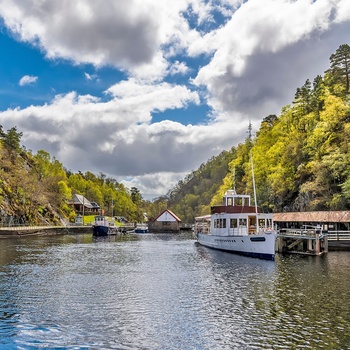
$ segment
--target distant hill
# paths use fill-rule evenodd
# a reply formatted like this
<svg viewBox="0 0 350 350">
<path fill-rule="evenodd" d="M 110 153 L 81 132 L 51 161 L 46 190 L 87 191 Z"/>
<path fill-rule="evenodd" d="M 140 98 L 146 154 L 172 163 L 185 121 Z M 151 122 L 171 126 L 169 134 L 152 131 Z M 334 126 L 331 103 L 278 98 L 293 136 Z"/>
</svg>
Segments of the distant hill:
<svg viewBox="0 0 350 350">
<path fill-rule="evenodd" d="M 233 148 L 231 151 L 224 151 L 217 156 L 213 157 L 205 163 L 201 164 L 199 168 L 188 175 L 175 186 L 168 194 L 168 207 L 174 212 L 185 222 L 193 222 L 195 216 L 204 215 L 210 213 L 210 204 L 214 196 L 218 191 L 223 181 L 229 170 L 229 163 L 232 159 L 235 151 Z"/>
</svg>

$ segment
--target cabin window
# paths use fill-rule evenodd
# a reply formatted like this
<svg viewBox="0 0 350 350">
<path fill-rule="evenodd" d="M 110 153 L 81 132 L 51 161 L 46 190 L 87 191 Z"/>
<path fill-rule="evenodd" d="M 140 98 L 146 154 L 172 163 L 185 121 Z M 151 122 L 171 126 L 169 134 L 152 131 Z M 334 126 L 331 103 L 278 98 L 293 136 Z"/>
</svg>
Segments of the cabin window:
<svg viewBox="0 0 350 350">
<path fill-rule="evenodd" d="M 265 227 L 265 219 L 259 219 L 259 227 Z"/>
<path fill-rule="evenodd" d="M 235 218 L 231 218 L 230 221 L 230 228 L 237 228 L 237 219 Z"/>
<path fill-rule="evenodd" d="M 166 221 L 163 221 L 162 224 L 162 226 L 170 226 L 170 222 Z"/>
<path fill-rule="evenodd" d="M 239 226 L 245 226 L 246 228 L 247 224 L 247 219 L 243 218 L 245 219 L 239 219 Z"/>
<path fill-rule="evenodd" d="M 220 219 L 222 220 L 222 224 L 221 228 L 226 228 L 226 219 Z"/>
<path fill-rule="evenodd" d="M 227 204 L 228 206 L 232 206 L 233 204 L 233 199 L 234 198 L 231 197 L 227 198 Z"/>
<path fill-rule="evenodd" d="M 226 228 L 226 220 L 225 218 L 221 218 L 219 219 L 215 219 L 214 222 L 214 228 Z"/>
<path fill-rule="evenodd" d="M 249 220 L 249 226 L 255 226 L 256 224 L 256 217 L 250 217 Z"/>
</svg>

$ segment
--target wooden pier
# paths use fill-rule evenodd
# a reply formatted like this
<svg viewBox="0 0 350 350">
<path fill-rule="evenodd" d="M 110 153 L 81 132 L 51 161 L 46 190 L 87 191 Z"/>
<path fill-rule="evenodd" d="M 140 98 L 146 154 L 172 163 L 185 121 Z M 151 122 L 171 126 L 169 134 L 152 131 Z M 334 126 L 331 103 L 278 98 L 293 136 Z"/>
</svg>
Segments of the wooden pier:
<svg viewBox="0 0 350 350">
<path fill-rule="evenodd" d="M 327 232 L 323 231 L 319 228 L 311 227 L 307 227 L 299 229 L 281 229 L 278 234 L 276 246 L 276 251 L 279 253 L 301 254 L 308 255 L 313 255 L 317 256 L 328 252 L 328 239 Z"/>
<path fill-rule="evenodd" d="M 20 226 L 0 227 L 0 237 L 4 238 L 34 235 L 47 235 L 68 234 L 73 234 L 88 233 L 92 232 L 91 230 L 91 226 L 72 226 L 69 225 L 65 226 Z"/>
<path fill-rule="evenodd" d="M 14 226 L 0 227 L 0 238 L 21 237 L 33 235 L 49 235 L 72 234 L 85 234 L 92 233 L 92 225 L 66 225 L 64 226 Z M 118 227 L 114 234 L 125 234 L 129 233 L 134 230 L 135 226 L 128 226 L 119 226 Z"/>
</svg>

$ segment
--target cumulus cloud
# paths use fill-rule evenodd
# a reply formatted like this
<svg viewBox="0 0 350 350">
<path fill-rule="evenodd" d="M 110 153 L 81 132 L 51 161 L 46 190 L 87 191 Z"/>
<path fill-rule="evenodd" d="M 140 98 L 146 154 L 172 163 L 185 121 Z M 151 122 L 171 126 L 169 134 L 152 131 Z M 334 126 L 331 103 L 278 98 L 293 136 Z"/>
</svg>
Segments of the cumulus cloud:
<svg viewBox="0 0 350 350">
<path fill-rule="evenodd" d="M 174 54 L 184 47 L 190 29 L 182 14 L 190 4 L 187 0 L 171 1 L 140 0 L 126 1 L 105 0 L 101 2 L 90 0 L 76 2 L 72 1 L 44 1 L 39 3 L 34 0 L 29 0 L 24 3 L 18 0 L 0 0 L 1 14 L 7 27 L 11 29 L 21 40 L 30 42 L 40 46 L 48 58 L 63 58 L 71 60 L 77 63 L 91 63 L 97 66 L 110 65 L 132 72 L 133 70 L 147 72 L 147 77 L 151 76 L 152 71 L 158 77 L 160 68 L 165 73 L 167 64 L 164 57 L 169 53 Z M 161 45 L 168 48 L 161 51 Z"/>
<path fill-rule="evenodd" d="M 188 68 L 185 62 L 180 62 L 176 60 L 170 68 L 169 72 L 171 75 L 180 74 L 185 74 L 188 70 Z"/>
<path fill-rule="evenodd" d="M 215 52 L 210 63 L 200 69 L 193 82 L 206 87 L 208 91 L 208 102 L 219 115 L 225 111 L 239 111 L 247 116 L 260 119 L 268 114 L 278 113 L 282 105 L 290 102 L 297 87 L 304 83 L 307 78 L 313 79 L 317 74 L 321 74 L 328 68 L 328 56 L 341 44 L 336 40 L 327 47 L 325 43 L 327 37 L 332 33 L 335 38 L 342 29 L 337 25 L 345 2 L 338 2 L 323 0 L 311 1 L 265 0 L 250 0 L 243 4 L 232 16 L 225 26 L 204 36 L 200 42 L 194 43 L 192 48 L 193 54 L 198 53 L 198 45 L 209 48 Z M 349 28 L 349 22 L 345 25 Z M 347 15 L 348 22 L 350 15 Z"/>
<path fill-rule="evenodd" d="M 37 82 L 38 78 L 37 76 L 32 76 L 26 75 L 24 76 L 20 79 L 19 84 L 21 86 L 27 85 Z"/>
</svg>

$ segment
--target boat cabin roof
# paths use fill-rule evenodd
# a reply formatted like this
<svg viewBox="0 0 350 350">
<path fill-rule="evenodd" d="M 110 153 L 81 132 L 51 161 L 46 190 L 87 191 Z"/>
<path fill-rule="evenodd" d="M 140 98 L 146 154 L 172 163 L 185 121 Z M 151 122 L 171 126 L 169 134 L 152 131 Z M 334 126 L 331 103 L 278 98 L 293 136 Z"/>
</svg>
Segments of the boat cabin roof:
<svg viewBox="0 0 350 350">
<path fill-rule="evenodd" d="M 223 205 L 226 206 L 250 206 L 250 195 L 245 195 L 237 194 L 235 190 L 227 190 L 224 196 L 223 197 Z"/>
</svg>

